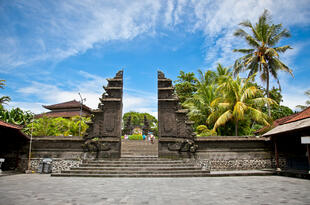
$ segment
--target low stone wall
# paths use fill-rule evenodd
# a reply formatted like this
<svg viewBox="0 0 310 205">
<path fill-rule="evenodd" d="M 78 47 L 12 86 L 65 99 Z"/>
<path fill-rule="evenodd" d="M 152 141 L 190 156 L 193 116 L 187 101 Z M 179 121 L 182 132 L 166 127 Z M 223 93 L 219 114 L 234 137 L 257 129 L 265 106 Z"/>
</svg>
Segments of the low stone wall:
<svg viewBox="0 0 310 205">
<path fill-rule="evenodd" d="M 222 137 L 200 137 L 195 139 L 195 142 L 198 146 L 196 153 L 184 152 L 180 152 L 173 146 L 177 143 L 176 139 L 165 139 L 158 148 L 161 150 L 159 158 L 160 157 L 175 159 L 195 159 L 207 165 L 210 170 L 238 170 L 261 169 L 275 168 L 275 162 L 272 144 L 269 138 L 243 137 Z M 71 167 L 76 167 L 81 163 L 83 159 L 94 159 L 96 154 L 94 153 L 85 153 L 82 148 L 83 140 L 79 137 L 42 137 L 33 139 L 31 163 L 31 168 L 33 171 L 37 171 L 39 166 L 40 160 L 44 158 L 49 158 L 53 159 L 53 172 L 58 172 L 63 169 L 68 169 Z M 23 155 L 21 162 L 19 166 L 21 170 L 27 170 L 27 156 Z M 286 168 L 287 164 L 285 158 L 280 156 L 280 168 Z M 113 157 L 100 155 L 100 158 L 105 157 Z"/>
<path fill-rule="evenodd" d="M 80 159 L 68 159 L 56 158 L 52 158 L 52 172 L 55 173 L 59 172 L 62 170 L 69 170 L 71 166 L 72 167 L 78 167 L 82 162 L 82 160 Z M 37 172 L 39 171 L 39 165 L 43 158 L 32 158 L 30 161 L 30 170 Z M 28 163 L 28 159 L 22 159 L 21 167 L 22 171 L 25 171 L 27 169 Z"/>
<path fill-rule="evenodd" d="M 267 138 L 247 137 L 238 137 L 222 136 L 218 137 L 200 137 L 195 140 L 195 142 L 198 146 L 198 149 L 195 155 L 199 160 L 208 165 L 209 169 L 214 171 L 217 170 L 239 170 L 262 169 L 269 169 L 275 167 L 275 162 L 272 147 L 271 141 Z M 286 162 L 284 158 L 279 160 L 281 169 L 286 167 Z"/>
</svg>

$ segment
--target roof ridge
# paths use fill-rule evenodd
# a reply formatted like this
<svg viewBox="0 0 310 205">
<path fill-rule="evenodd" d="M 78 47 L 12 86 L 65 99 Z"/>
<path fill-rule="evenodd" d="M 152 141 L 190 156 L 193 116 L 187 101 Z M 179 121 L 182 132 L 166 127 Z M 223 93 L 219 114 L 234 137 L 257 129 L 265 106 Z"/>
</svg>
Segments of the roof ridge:
<svg viewBox="0 0 310 205">
<path fill-rule="evenodd" d="M 292 118 L 284 122 L 283 124 L 292 123 L 290 122 L 298 121 L 303 119 L 310 118 L 310 106 L 300 112 L 296 114 L 297 115 Z"/>
<path fill-rule="evenodd" d="M 2 120 L 0 120 L 0 125 L 11 128 L 20 130 L 21 128 L 22 130 L 22 126 L 11 123 L 8 123 Z"/>
</svg>

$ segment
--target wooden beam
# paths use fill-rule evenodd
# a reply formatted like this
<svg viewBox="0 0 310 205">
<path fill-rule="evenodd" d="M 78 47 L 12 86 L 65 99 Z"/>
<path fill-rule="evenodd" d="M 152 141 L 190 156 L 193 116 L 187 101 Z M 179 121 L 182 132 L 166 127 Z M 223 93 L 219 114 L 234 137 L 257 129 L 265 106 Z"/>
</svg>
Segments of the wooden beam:
<svg viewBox="0 0 310 205">
<path fill-rule="evenodd" d="M 309 173 L 310 175 L 310 144 L 307 144 L 307 151 L 308 159 Z"/>
<path fill-rule="evenodd" d="M 281 171 L 279 164 L 279 159 L 278 150 L 277 143 L 277 139 L 275 136 L 273 141 L 274 143 L 275 160 L 276 162 L 276 169 L 277 171 Z"/>
</svg>

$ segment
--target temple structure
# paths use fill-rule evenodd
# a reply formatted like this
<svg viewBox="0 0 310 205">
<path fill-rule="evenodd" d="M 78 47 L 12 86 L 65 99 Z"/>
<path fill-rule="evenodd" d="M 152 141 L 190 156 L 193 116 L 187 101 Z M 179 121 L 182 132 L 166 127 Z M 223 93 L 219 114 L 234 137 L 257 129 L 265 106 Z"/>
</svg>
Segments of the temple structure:
<svg viewBox="0 0 310 205">
<path fill-rule="evenodd" d="M 192 126 L 193 122 L 189 121 L 187 117 L 188 109 L 183 109 L 179 102 L 178 98 L 174 91 L 174 88 L 172 84 L 172 80 L 165 77 L 164 73 L 158 70 L 158 124 L 159 146 L 159 157 L 181 157 L 190 156 L 190 154 L 196 151 L 197 147 L 194 142 L 195 135 Z"/>
<path fill-rule="evenodd" d="M 51 111 L 49 112 L 48 112 L 36 115 L 35 117 L 37 118 L 46 117 L 59 117 L 68 118 L 76 116 L 79 116 L 81 111 L 81 116 L 86 117 L 90 117 L 91 115 L 91 108 L 90 108 L 83 104 L 75 100 L 70 101 L 66 102 L 50 105 L 41 105 L 45 108 Z"/>
<path fill-rule="evenodd" d="M 123 104 L 122 100 L 123 94 L 123 71 L 119 71 L 114 78 L 107 79 L 108 85 L 103 87 L 105 91 L 100 99 L 100 102 L 97 109 L 93 111 L 92 122 L 88 123 L 89 127 L 84 137 L 85 141 L 84 146 L 85 151 L 89 153 L 90 152 L 96 153 L 96 158 L 110 157 L 115 158 L 120 157 L 121 133 L 122 109 Z"/>
</svg>

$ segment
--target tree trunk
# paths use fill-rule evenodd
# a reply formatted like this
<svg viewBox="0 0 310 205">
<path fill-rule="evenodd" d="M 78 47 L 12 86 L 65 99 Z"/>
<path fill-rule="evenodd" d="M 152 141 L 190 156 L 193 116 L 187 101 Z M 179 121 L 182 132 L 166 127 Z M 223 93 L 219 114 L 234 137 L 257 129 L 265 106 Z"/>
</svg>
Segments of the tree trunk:
<svg viewBox="0 0 310 205">
<path fill-rule="evenodd" d="M 235 125 L 235 136 L 238 136 L 238 120 L 236 120 Z"/>
<path fill-rule="evenodd" d="M 267 98 L 269 98 L 269 70 L 267 69 L 266 68 L 267 77 L 266 81 L 267 79 L 267 84 L 266 88 Z M 271 117 L 270 104 L 269 103 L 267 104 L 268 110 L 268 116 Z"/>
</svg>

